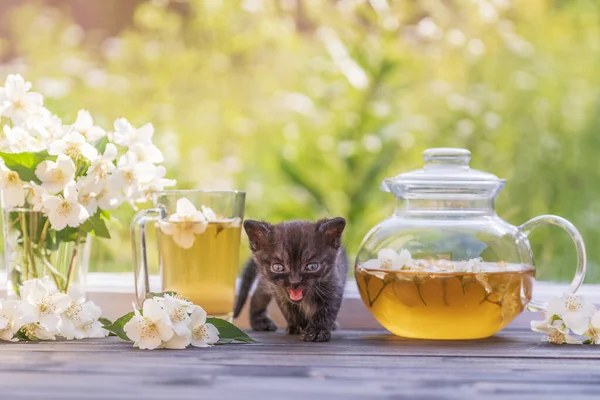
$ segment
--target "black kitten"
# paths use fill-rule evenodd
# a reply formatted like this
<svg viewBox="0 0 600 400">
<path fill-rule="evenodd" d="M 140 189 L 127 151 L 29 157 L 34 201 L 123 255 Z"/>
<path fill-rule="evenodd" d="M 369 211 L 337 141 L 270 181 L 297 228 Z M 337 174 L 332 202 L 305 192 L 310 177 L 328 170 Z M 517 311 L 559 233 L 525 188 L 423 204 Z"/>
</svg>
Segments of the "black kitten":
<svg viewBox="0 0 600 400">
<path fill-rule="evenodd" d="M 260 272 L 259 282 L 251 299 L 250 312 L 250 322 L 253 329 L 260 331 L 273 331 L 278 329 L 267 314 L 267 307 L 273 296 L 288 323 L 287 330 L 288 334 L 301 334 L 304 341 L 329 341 L 341 305 L 348 268 L 347 260 L 341 245 L 341 238 L 346 222 L 342 217 L 319 221 L 315 223 L 303 221 L 284 222 L 276 225 L 250 220 L 244 221 L 244 227 L 249 238 L 252 255 L 245 268 L 234 312 L 235 318 L 239 315 L 259 270 Z"/>
</svg>

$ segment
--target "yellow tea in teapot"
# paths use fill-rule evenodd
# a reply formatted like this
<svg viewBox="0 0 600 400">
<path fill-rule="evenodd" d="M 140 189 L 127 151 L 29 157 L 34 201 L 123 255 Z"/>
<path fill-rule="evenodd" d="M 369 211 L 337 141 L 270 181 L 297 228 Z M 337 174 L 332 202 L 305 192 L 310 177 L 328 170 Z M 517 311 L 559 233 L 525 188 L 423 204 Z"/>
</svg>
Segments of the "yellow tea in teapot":
<svg viewBox="0 0 600 400">
<path fill-rule="evenodd" d="M 386 329 L 399 336 L 410 338 L 433 339 L 473 339 L 491 336 L 506 326 L 520 313 L 531 299 L 534 270 L 531 266 L 518 264 L 477 262 L 477 267 L 466 271 L 455 268 L 453 261 L 435 260 L 414 260 L 411 267 L 398 270 L 380 269 L 368 269 L 359 264 L 356 269 L 356 278 L 362 299 L 374 316 Z M 450 268 L 431 268 L 432 264 L 444 265 Z"/>
<path fill-rule="evenodd" d="M 188 249 L 189 243 L 178 243 L 176 235 L 166 235 L 161 228 L 157 229 L 157 237 L 162 270 L 162 288 L 166 291 L 175 291 L 201 307 L 211 316 L 229 317 L 232 312 L 235 293 L 235 285 L 239 262 L 239 252 L 241 228 L 240 224 L 227 224 L 215 222 L 209 222 L 202 233 L 193 233 L 193 241 Z M 187 222 L 167 222 L 162 224 L 184 224 Z"/>
</svg>

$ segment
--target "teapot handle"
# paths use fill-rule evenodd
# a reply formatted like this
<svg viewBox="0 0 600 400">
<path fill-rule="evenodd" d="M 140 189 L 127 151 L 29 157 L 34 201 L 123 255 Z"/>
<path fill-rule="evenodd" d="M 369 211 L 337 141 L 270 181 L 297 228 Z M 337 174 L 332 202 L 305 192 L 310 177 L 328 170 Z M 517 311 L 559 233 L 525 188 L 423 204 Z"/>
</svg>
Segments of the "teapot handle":
<svg viewBox="0 0 600 400">
<path fill-rule="evenodd" d="M 160 220 L 165 218 L 166 212 L 164 208 L 151 208 L 153 209 L 142 210 L 135 214 L 130 226 L 132 251 L 132 256 L 135 284 L 136 297 L 138 305 L 141 308 L 146 296 L 150 291 L 149 275 L 148 271 L 146 239 L 146 226 L 147 222 Z"/>
<path fill-rule="evenodd" d="M 554 225 L 562 228 L 567 232 L 575 244 L 577 256 L 577 267 L 575 275 L 569 287 L 570 293 L 575 293 L 579 288 L 583 282 L 585 277 L 587 265 L 587 257 L 584 242 L 581 235 L 574 225 L 565 219 L 554 215 L 542 215 L 531 219 L 518 227 L 520 232 L 527 237 L 533 230 L 539 226 L 546 224 Z M 529 311 L 545 311 L 545 303 L 534 299 L 528 305 Z"/>
</svg>

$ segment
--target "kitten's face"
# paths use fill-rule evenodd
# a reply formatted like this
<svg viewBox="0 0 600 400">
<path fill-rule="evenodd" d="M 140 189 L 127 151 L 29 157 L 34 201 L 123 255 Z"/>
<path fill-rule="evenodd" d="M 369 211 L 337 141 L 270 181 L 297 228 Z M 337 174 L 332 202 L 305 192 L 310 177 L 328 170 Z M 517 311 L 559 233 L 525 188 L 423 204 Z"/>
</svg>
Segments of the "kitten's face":
<svg viewBox="0 0 600 400">
<path fill-rule="evenodd" d="M 253 256 L 262 272 L 262 276 L 270 283 L 280 296 L 286 295 L 292 302 L 301 302 L 310 292 L 318 292 L 319 288 L 315 283 L 331 274 L 335 266 L 342 232 L 345 226 L 345 221 L 342 217 L 329 220 L 324 220 L 314 223 L 303 221 L 295 221 L 272 225 L 250 220 L 245 221 L 244 226 L 249 238 Z"/>
</svg>

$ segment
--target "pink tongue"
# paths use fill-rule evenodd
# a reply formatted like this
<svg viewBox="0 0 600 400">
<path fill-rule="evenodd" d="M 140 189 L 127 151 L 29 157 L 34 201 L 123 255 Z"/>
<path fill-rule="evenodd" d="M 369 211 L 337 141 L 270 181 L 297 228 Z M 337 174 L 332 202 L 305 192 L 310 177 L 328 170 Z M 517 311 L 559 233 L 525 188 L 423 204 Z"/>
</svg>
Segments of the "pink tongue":
<svg viewBox="0 0 600 400">
<path fill-rule="evenodd" d="M 298 301 L 302 300 L 303 296 L 303 290 L 301 289 L 288 289 L 288 291 L 290 298 L 294 301 Z"/>
</svg>

